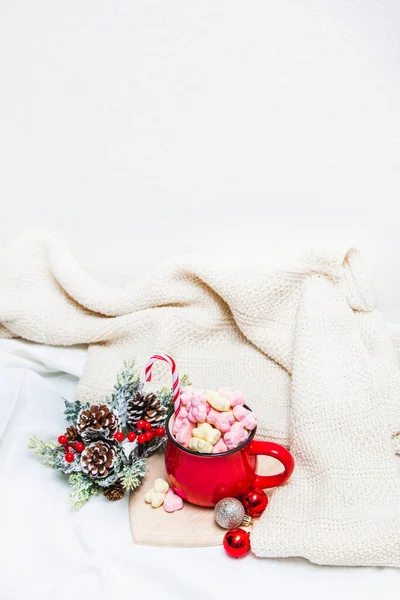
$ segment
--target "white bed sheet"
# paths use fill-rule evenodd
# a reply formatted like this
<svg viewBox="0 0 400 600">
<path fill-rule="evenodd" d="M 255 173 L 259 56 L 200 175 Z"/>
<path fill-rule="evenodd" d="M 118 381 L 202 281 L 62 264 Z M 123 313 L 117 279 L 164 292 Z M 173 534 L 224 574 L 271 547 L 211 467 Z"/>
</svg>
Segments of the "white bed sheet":
<svg viewBox="0 0 400 600">
<path fill-rule="evenodd" d="M 180 600 L 268 597 L 275 595 L 285 598 L 323 598 L 327 600 L 341 598 L 394 598 L 398 596 L 400 572 L 394 569 L 317 567 L 302 559 L 270 560 L 258 559 L 251 555 L 237 562 L 228 558 L 221 547 L 191 549 L 159 548 L 134 545 L 129 531 L 127 497 L 118 503 L 109 503 L 102 497 L 96 498 L 78 512 L 73 511 L 68 503 L 69 488 L 63 476 L 42 466 L 27 450 L 27 439 L 33 434 L 46 438 L 56 438 L 64 429 L 62 396 L 73 400 L 77 381 L 85 364 L 86 351 L 85 347 L 53 348 L 15 340 L 2 340 L 0 344 L 0 573 L 0 599 L 67 599 L 154 598 L 172 598 Z"/>
</svg>

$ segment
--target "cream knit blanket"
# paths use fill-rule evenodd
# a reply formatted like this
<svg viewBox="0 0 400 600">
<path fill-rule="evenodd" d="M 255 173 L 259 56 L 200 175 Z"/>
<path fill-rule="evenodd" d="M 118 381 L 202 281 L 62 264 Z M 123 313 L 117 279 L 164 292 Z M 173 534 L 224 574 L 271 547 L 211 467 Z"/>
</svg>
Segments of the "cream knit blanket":
<svg viewBox="0 0 400 600">
<path fill-rule="evenodd" d="M 295 456 L 296 468 L 291 480 L 275 492 L 269 506 L 252 531 L 252 550 L 260 557 L 303 556 L 316 563 L 334 565 L 400 565 L 400 483 L 395 457 L 396 435 L 400 430 L 400 374 L 394 344 L 373 305 L 356 250 L 336 254 L 312 252 L 282 260 L 233 263 L 223 259 L 189 258 L 167 263 L 161 270 L 123 289 L 111 289 L 88 276 L 58 241 L 43 236 L 14 241 L 0 257 L 0 336 L 18 336 L 48 345 L 90 344 L 86 369 L 77 389 L 80 400 L 99 400 L 109 393 L 124 360 L 134 359 L 140 371 L 153 351 L 171 353 L 177 360 L 181 373 L 187 372 L 194 384 L 207 387 L 230 386 L 241 389 L 260 418 L 259 437 L 288 445 Z M 155 384 L 169 382 L 169 375 L 159 364 L 155 370 Z"/>
</svg>

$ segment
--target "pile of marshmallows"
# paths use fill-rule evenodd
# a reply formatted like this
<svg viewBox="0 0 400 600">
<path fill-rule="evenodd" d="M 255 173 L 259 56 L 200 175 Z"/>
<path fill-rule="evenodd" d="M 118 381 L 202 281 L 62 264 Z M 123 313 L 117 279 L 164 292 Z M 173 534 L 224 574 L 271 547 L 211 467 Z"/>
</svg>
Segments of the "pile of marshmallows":
<svg viewBox="0 0 400 600">
<path fill-rule="evenodd" d="M 193 451 L 206 454 L 217 453 L 222 453 L 235 448 L 246 440 L 250 431 L 256 427 L 257 422 L 253 412 L 244 407 L 245 401 L 241 392 L 232 390 L 228 388 L 219 388 L 215 391 L 205 391 L 187 386 L 182 389 L 180 397 L 180 408 L 175 420 L 172 430 L 172 434 L 181 445 Z"/>
<path fill-rule="evenodd" d="M 174 512 L 183 508 L 183 501 L 170 487 L 167 481 L 161 478 L 157 478 L 154 482 L 152 488 L 144 495 L 145 502 L 149 504 L 154 508 L 158 508 L 163 505 L 164 510 L 169 513 Z"/>
</svg>

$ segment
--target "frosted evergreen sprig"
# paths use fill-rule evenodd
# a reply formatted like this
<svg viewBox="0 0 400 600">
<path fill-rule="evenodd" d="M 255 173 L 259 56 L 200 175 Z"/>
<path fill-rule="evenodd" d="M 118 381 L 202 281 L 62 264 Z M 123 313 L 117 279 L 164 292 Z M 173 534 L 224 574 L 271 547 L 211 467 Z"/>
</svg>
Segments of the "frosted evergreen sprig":
<svg viewBox="0 0 400 600">
<path fill-rule="evenodd" d="M 173 391 L 171 387 L 164 387 L 156 393 L 157 396 L 163 406 L 169 409 L 173 409 Z M 183 387 L 192 385 L 188 375 L 184 374 L 180 380 L 180 384 L 181 388 Z"/>
<path fill-rule="evenodd" d="M 58 448 L 59 446 L 57 442 L 51 441 L 43 441 L 39 439 L 35 436 L 29 437 L 28 447 L 35 455 L 39 457 L 40 461 L 42 464 L 51 468 L 57 468 L 57 460 Z"/>
<path fill-rule="evenodd" d="M 66 475 L 76 472 L 80 472 L 82 467 L 81 466 L 80 454 L 77 454 L 75 459 L 71 462 L 66 462 L 65 457 L 65 453 L 62 446 L 58 445 L 58 446 L 55 452 L 55 468 L 61 472 Z"/>
<path fill-rule="evenodd" d="M 133 362 L 130 363 L 125 361 L 122 371 L 117 376 L 117 381 L 114 387 L 114 391 L 109 402 L 111 408 L 118 413 L 122 427 L 125 427 L 127 416 L 127 410 L 130 399 L 143 389 L 144 385 L 135 371 Z"/>
<path fill-rule="evenodd" d="M 72 489 L 70 496 L 70 502 L 75 510 L 79 509 L 90 500 L 91 497 L 100 494 L 100 487 L 94 483 L 91 479 L 82 473 L 74 473 L 69 476 L 68 482 Z"/>
<path fill-rule="evenodd" d="M 79 414 L 82 409 L 86 409 L 89 407 L 89 403 L 82 403 L 78 400 L 79 401 L 70 402 L 63 398 L 65 404 L 64 415 L 65 420 L 72 425 L 76 425 L 77 420 Z"/>
<path fill-rule="evenodd" d="M 146 464 L 144 459 L 137 459 L 133 464 L 125 467 L 122 471 L 120 480 L 124 488 L 128 490 L 132 491 L 141 485 L 146 475 L 147 469 Z"/>
</svg>

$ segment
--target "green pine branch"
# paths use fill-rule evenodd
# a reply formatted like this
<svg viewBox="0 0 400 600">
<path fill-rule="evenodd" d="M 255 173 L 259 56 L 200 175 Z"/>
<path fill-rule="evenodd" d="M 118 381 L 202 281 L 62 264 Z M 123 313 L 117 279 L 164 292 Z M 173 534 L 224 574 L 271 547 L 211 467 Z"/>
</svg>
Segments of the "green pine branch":
<svg viewBox="0 0 400 600">
<path fill-rule="evenodd" d="M 173 406 L 173 389 L 169 386 L 165 386 L 156 394 L 162 405 L 170 410 Z M 180 380 L 180 384 L 181 388 L 192 385 L 188 375 L 184 374 Z"/>
<path fill-rule="evenodd" d="M 121 473 L 120 478 L 121 483 L 123 487 L 127 490 L 133 490 L 140 486 L 146 475 L 147 469 L 145 461 L 142 459 L 137 459 L 133 464 L 124 468 Z"/>
<path fill-rule="evenodd" d="M 187 374 L 183 374 L 182 379 L 181 377 L 180 383 L 181 387 L 191 386 L 192 384 L 192 382 L 190 380 L 188 375 Z"/>
<path fill-rule="evenodd" d="M 134 397 L 136 393 L 142 390 L 143 384 L 135 371 L 134 362 L 125 362 L 122 371 L 117 376 L 117 381 L 114 387 L 114 391 L 109 402 L 111 409 L 117 411 L 122 427 L 126 426 L 127 409 L 130 399 Z"/>
<path fill-rule="evenodd" d="M 80 411 L 89 407 L 89 403 L 82 404 L 78 399 L 78 401 L 70 402 L 64 398 L 65 409 L 64 412 L 64 417 L 67 422 L 73 425 L 76 425 L 77 419 Z"/>
<path fill-rule="evenodd" d="M 92 496 L 98 495 L 100 492 L 100 488 L 88 477 L 82 473 L 74 473 L 69 476 L 69 484 L 72 489 L 70 496 L 70 502 L 75 510 L 78 510 L 88 502 Z"/>
<path fill-rule="evenodd" d="M 53 441 L 44 441 L 40 440 L 35 436 L 31 436 L 28 442 L 28 447 L 35 455 L 39 457 L 40 461 L 42 464 L 51 468 L 57 468 L 57 463 L 56 463 L 58 451 L 59 446 L 57 442 Z"/>
</svg>

